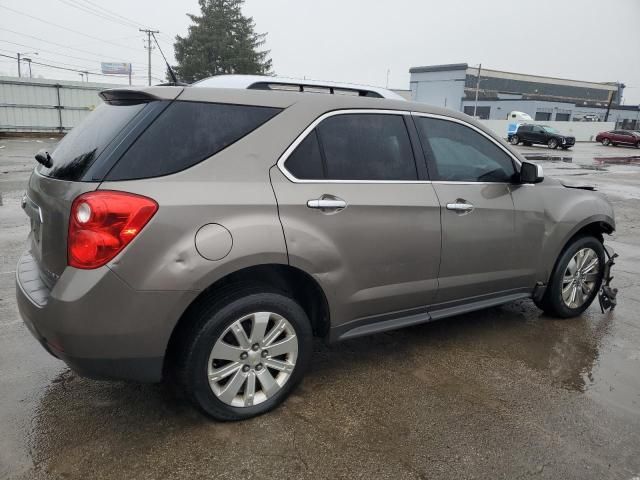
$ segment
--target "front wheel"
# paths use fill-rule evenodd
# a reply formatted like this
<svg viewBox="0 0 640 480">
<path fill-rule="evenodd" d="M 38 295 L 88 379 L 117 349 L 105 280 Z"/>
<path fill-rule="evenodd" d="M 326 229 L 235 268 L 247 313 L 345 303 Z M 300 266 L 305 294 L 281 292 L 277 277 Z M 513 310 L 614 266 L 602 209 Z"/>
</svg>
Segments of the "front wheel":
<svg viewBox="0 0 640 480">
<path fill-rule="evenodd" d="M 602 145 L 605 146 L 609 146 L 611 144 L 610 140 L 611 139 L 606 138 L 602 139 Z"/>
<path fill-rule="evenodd" d="M 544 295 L 538 306 L 544 310 L 549 315 L 561 318 L 568 318 L 578 316 L 591 305 L 599 290 L 603 279 L 605 260 L 605 254 L 603 245 L 600 240 L 592 236 L 583 236 L 577 238 L 567 247 L 559 257 Z"/>
<path fill-rule="evenodd" d="M 520 141 L 518 136 L 517 135 L 513 135 L 510 140 L 510 143 L 513 145 L 518 145 Z"/>
<path fill-rule="evenodd" d="M 640 141 L 639 141 L 637 143 L 636 141 L 635 147 L 640 149 Z"/>
<path fill-rule="evenodd" d="M 183 342 L 180 353 L 179 377 L 185 392 L 196 405 L 207 414 L 217 420 L 241 420 L 265 413 L 283 402 L 302 378 L 308 366 L 312 351 L 312 333 L 309 319 L 298 303 L 285 294 L 265 291 L 219 300 L 203 307 L 192 319 L 194 326 Z"/>
<path fill-rule="evenodd" d="M 548 140 L 547 144 L 549 149 L 556 149 L 558 146 L 558 142 L 556 139 L 552 138 Z"/>
</svg>

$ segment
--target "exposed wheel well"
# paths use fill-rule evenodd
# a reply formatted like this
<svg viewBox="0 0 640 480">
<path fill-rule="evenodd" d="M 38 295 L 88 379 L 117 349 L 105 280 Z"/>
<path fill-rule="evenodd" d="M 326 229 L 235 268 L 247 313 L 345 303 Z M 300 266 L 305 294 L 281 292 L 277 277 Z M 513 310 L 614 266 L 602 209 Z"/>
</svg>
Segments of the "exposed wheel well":
<svg viewBox="0 0 640 480">
<path fill-rule="evenodd" d="M 232 273 L 220 279 L 201 292 L 182 315 L 174 329 L 170 338 L 165 357 L 165 370 L 174 350 L 190 327 L 191 313 L 196 310 L 204 303 L 212 302 L 220 295 L 244 289 L 249 289 L 253 290 L 263 288 L 270 291 L 280 291 L 289 295 L 298 302 L 305 312 L 310 320 L 314 336 L 323 337 L 327 335 L 329 331 L 330 322 L 328 302 L 322 289 L 315 279 L 305 272 L 289 265 L 273 264 L 265 264 L 246 268 Z"/>
<path fill-rule="evenodd" d="M 584 226 L 575 233 L 566 243 L 562 250 L 573 241 L 576 237 L 580 236 L 589 235 L 593 236 L 597 238 L 602 242 L 604 242 L 603 234 L 609 234 L 613 233 L 614 229 L 611 225 L 607 223 L 602 221 L 590 223 Z"/>
</svg>

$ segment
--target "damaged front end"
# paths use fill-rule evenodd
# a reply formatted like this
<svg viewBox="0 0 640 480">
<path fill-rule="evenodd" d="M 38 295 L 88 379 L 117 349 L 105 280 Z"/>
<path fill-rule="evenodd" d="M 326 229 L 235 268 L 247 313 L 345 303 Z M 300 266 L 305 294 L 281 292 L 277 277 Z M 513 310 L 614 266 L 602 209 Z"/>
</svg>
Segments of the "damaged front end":
<svg viewBox="0 0 640 480">
<path fill-rule="evenodd" d="M 614 278 L 611 274 L 611 269 L 615 263 L 615 258 L 619 257 L 611 248 L 605 245 L 605 251 L 607 258 L 604 268 L 602 285 L 598 294 L 599 303 L 603 314 L 608 310 L 613 310 L 617 304 L 617 300 L 618 288 L 611 288 L 611 282 Z"/>
</svg>

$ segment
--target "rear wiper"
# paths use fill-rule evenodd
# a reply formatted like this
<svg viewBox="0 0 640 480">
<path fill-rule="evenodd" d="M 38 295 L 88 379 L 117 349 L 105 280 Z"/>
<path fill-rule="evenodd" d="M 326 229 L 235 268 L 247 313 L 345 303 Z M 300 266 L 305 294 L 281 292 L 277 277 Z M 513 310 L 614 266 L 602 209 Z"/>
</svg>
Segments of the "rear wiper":
<svg viewBox="0 0 640 480">
<path fill-rule="evenodd" d="M 49 153 L 43 149 L 42 149 L 35 155 L 35 159 L 46 168 L 51 168 L 52 164 L 52 159 Z"/>
</svg>

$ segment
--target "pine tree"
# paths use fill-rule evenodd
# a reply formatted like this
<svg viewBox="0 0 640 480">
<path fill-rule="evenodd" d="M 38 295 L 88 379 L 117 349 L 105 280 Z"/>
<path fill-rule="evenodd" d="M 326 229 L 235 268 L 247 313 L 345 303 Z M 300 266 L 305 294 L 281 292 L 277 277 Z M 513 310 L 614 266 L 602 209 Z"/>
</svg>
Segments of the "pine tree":
<svg viewBox="0 0 640 480">
<path fill-rule="evenodd" d="M 194 24 L 190 26 L 187 37 L 176 36 L 175 55 L 178 64 L 175 69 L 180 80 L 190 83 L 210 76 L 224 74 L 271 74 L 272 61 L 269 57 L 269 51 L 258 50 L 265 42 L 266 33 L 259 34 L 254 31 L 255 24 L 252 18 L 244 16 L 241 10 L 244 0 L 199 0 L 201 16 L 187 14 Z"/>
</svg>

